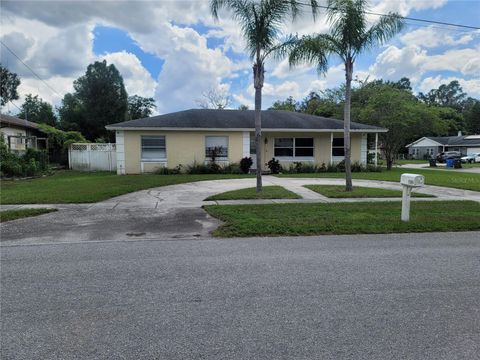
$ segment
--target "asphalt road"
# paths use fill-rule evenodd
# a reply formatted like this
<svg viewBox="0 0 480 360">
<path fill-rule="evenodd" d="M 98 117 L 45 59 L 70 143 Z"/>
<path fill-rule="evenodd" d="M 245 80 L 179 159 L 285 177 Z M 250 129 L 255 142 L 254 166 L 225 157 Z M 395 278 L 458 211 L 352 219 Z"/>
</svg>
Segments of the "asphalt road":
<svg viewBox="0 0 480 360">
<path fill-rule="evenodd" d="M 473 233 L 340 236 L 250 239 L 100 242 L 1 247 L 1 281 L 2 359 L 436 359 L 480 359 L 480 233 Z"/>
</svg>

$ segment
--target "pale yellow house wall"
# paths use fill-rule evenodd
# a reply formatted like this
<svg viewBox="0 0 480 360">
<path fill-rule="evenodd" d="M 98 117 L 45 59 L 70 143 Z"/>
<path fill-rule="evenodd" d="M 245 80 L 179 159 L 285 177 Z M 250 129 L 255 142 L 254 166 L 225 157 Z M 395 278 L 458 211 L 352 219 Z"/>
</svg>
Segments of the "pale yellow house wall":
<svg viewBox="0 0 480 360">
<path fill-rule="evenodd" d="M 329 133 L 320 133 L 298 132 L 292 133 L 274 132 L 263 133 L 263 160 L 264 168 L 266 168 L 266 163 L 274 157 L 274 139 L 277 138 L 287 137 L 306 138 L 314 137 L 314 163 L 319 164 L 323 163 L 328 164 L 330 161 L 331 146 L 330 148 L 331 134 Z M 285 167 L 288 167 L 296 161 L 305 162 L 312 162 L 310 161 L 293 159 L 289 160 L 279 160 L 281 165 Z"/>
<path fill-rule="evenodd" d="M 145 172 L 151 172 L 162 166 L 173 168 L 179 165 L 187 166 L 195 162 L 200 163 L 205 163 L 205 138 L 208 136 L 228 136 L 228 161 L 231 163 L 240 161 L 242 157 L 242 146 L 243 132 L 218 132 L 170 131 L 124 131 L 125 173 L 130 174 Z M 141 136 L 165 136 L 166 148 L 166 163 L 152 162 L 141 162 Z"/>
<path fill-rule="evenodd" d="M 172 131 L 124 130 L 123 134 L 125 165 L 125 174 L 136 174 L 144 172 L 152 172 L 163 166 L 173 168 L 179 165 L 185 166 L 196 162 L 201 164 L 205 162 L 205 136 L 228 136 L 229 141 L 228 152 L 228 162 L 233 163 L 238 163 L 244 155 L 243 131 L 229 132 L 181 131 Z M 291 132 L 263 132 L 262 164 L 266 169 L 266 163 L 274 157 L 274 137 L 314 137 L 314 161 L 316 165 L 327 164 L 338 159 L 331 159 L 331 133 Z M 166 162 L 141 162 L 141 136 L 142 136 L 165 136 L 166 146 Z M 362 135 L 358 133 L 352 133 L 352 162 L 361 161 L 361 143 Z M 287 167 L 295 161 L 302 161 L 304 160 L 281 160 L 281 165 Z M 343 137 L 343 132 L 333 133 L 333 137 Z M 254 134 L 249 134 L 253 138 Z"/>
</svg>

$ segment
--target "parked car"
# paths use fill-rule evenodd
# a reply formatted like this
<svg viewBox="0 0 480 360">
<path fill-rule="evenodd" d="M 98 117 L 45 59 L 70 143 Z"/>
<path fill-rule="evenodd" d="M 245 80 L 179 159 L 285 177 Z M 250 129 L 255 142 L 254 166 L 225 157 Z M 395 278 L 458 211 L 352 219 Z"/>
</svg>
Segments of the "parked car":
<svg viewBox="0 0 480 360">
<path fill-rule="evenodd" d="M 480 160 L 480 154 L 480 153 L 470 153 L 465 156 L 461 157 L 461 161 L 465 163 L 474 163 Z M 477 160 L 478 158 L 479 160 Z"/>
<path fill-rule="evenodd" d="M 448 151 L 446 152 L 442 152 L 438 154 L 436 158 L 437 162 L 442 163 L 446 162 L 446 160 L 451 159 L 460 159 L 461 157 L 461 153 L 457 151 Z"/>
</svg>

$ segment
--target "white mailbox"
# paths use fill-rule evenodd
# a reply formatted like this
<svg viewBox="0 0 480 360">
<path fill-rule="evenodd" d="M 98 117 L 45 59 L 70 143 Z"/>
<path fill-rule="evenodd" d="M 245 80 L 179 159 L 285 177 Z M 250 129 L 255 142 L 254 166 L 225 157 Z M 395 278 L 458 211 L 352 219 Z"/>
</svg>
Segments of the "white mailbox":
<svg viewBox="0 0 480 360">
<path fill-rule="evenodd" d="M 405 173 L 401 175 L 401 178 L 400 183 L 403 185 L 411 187 L 422 187 L 424 184 L 424 176 L 422 175 Z"/>
<path fill-rule="evenodd" d="M 409 221 L 410 209 L 410 198 L 411 192 L 414 187 L 422 187 L 424 184 L 424 175 L 406 173 L 401 175 L 400 183 L 402 184 L 403 190 L 402 203 L 402 207 L 401 220 L 407 222 Z"/>
</svg>

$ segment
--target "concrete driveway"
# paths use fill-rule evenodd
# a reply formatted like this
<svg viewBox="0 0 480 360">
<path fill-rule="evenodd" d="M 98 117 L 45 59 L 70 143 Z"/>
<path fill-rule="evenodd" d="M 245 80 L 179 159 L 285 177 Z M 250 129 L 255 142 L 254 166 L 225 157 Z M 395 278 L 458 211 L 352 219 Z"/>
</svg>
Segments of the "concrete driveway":
<svg viewBox="0 0 480 360">
<path fill-rule="evenodd" d="M 60 242 L 75 242 L 105 240 L 154 239 L 190 239 L 210 237 L 209 233 L 219 225 L 219 221 L 209 216 L 200 206 L 209 203 L 202 201 L 208 196 L 226 191 L 255 186 L 255 178 L 206 181 L 161 187 L 128 194 L 93 204 L 75 204 L 51 205 L 61 211 L 36 217 L 21 219 L 1 224 L 1 239 L 3 243 L 13 242 L 22 244 Z M 280 185 L 302 196 L 300 200 L 263 200 L 253 201 L 255 203 L 365 201 L 365 199 L 329 199 L 302 186 L 308 184 L 344 184 L 344 179 L 319 179 L 281 178 L 270 176 L 264 176 L 264 185 Z M 473 200 L 480 201 L 480 192 L 432 186 L 426 186 L 418 192 L 435 195 L 437 199 L 425 198 L 422 200 Z M 354 185 L 395 189 L 401 189 L 399 184 L 389 182 L 365 180 L 354 180 Z M 380 201 L 400 201 L 399 197 L 391 199 L 376 199 Z M 236 201 L 235 203 L 252 203 L 252 201 Z M 2 208 L 14 208 L 17 206 L 3 206 Z M 33 207 L 32 205 L 24 205 L 16 207 Z M 44 205 L 35 205 L 34 207 L 46 207 Z M 418 202 L 423 199 L 413 199 Z M 222 203 L 234 203 L 227 201 Z"/>
</svg>

